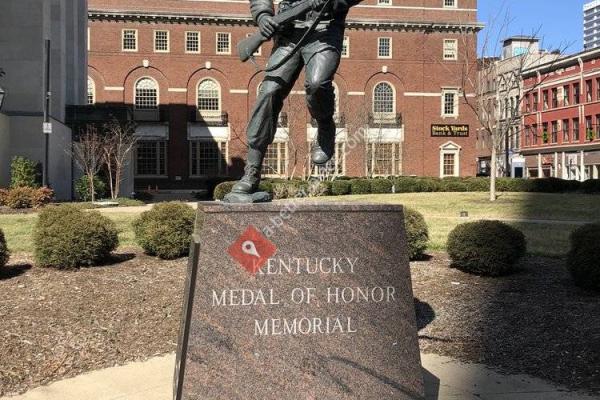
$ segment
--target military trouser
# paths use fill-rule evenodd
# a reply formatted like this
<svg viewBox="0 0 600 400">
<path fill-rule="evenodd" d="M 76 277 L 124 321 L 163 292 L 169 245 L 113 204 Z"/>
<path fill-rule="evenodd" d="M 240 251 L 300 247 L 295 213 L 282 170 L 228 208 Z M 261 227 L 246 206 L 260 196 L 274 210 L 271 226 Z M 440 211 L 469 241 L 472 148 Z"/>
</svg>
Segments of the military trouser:
<svg viewBox="0 0 600 400">
<path fill-rule="evenodd" d="M 268 145 L 273 142 L 277 127 L 277 121 L 285 100 L 293 87 L 303 67 L 305 67 L 305 87 L 307 106 L 312 117 L 316 120 L 318 125 L 326 125 L 334 127 L 332 135 L 335 135 L 335 126 L 332 121 L 335 110 L 335 100 L 332 82 L 340 60 L 340 55 L 343 38 L 343 29 L 333 25 L 324 30 L 312 32 L 306 42 L 293 56 L 282 65 L 272 71 L 267 72 L 263 81 L 247 127 L 247 133 L 249 148 L 248 163 L 260 166 Z M 292 51 L 294 45 L 306 30 L 294 28 L 288 33 L 277 36 L 275 46 L 268 62 L 267 67 L 277 64 Z"/>
</svg>

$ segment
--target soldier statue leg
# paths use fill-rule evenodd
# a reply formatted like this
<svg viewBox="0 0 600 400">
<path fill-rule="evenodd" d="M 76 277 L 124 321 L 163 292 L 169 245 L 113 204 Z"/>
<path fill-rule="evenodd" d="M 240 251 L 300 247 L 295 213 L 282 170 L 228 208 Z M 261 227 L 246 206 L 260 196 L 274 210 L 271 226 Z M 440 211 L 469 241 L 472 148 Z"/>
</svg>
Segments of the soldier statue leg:
<svg viewBox="0 0 600 400">
<path fill-rule="evenodd" d="M 261 85 L 257 100 L 247 127 L 248 153 L 244 176 L 234 186 L 231 192 L 242 196 L 233 196 L 236 201 L 242 201 L 245 196 L 249 196 L 257 190 L 260 182 L 263 159 L 267 148 L 274 139 L 279 115 L 285 99 L 291 90 L 298 76 L 303 65 L 301 55 L 297 53 L 280 67 L 267 73 Z M 274 50 L 267 65 L 275 65 L 290 51 L 291 45 L 283 43 Z M 231 196 L 226 200 L 233 200 Z"/>
<path fill-rule="evenodd" d="M 317 132 L 317 141 L 313 148 L 311 156 L 312 162 L 318 165 L 324 165 L 334 156 L 336 127 L 333 117 L 335 112 L 335 98 L 334 89 L 332 84 L 334 76 L 340 61 L 340 55 L 337 49 L 330 47 L 312 52 L 309 45 L 302 55 L 306 59 L 306 78 L 305 85 L 308 108 L 312 117 L 316 120 L 318 128 Z"/>
</svg>

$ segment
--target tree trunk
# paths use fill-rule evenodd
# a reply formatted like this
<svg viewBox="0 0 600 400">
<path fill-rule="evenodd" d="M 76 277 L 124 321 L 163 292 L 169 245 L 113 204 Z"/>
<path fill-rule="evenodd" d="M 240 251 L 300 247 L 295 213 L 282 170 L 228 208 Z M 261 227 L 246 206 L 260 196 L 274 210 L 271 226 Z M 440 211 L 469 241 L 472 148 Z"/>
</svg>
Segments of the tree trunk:
<svg viewBox="0 0 600 400">
<path fill-rule="evenodd" d="M 94 179 L 94 175 L 92 174 L 88 174 L 88 178 L 91 197 L 91 202 L 94 203 L 95 201 L 95 192 Z"/>
<path fill-rule="evenodd" d="M 107 162 L 107 168 L 108 172 L 109 184 L 110 189 L 111 197 L 114 201 L 115 197 L 115 191 L 113 181 L 113 171 L 112 164 L 111 162 Z"/>
<path fill-rule="evenodd" d="M 114 195 L 113 199 L 115 200 L 118 198 L 120 190 L 120 185 L 122 177 L 122 167 L 121 167 L 118 162 L 115 167 L 115 186 Z"/>
<path fill-rule="evenodd" d="M 490 201 L 496 201 L 497 197 L 496 194 L 496 190 L 497 160 L 497 156 L 495 147 L 494 145 L 491 153 L 490 172 Z"/>
</svg>

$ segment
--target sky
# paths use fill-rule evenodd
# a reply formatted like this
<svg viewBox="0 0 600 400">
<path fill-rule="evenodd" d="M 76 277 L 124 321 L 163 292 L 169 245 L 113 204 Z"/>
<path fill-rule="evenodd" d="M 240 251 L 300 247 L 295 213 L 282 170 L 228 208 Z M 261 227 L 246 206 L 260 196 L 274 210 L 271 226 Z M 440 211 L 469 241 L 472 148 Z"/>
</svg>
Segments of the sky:
<svg viewBox="0 0 600 400">
<path fill-rule="evenodd" d="M 506 36 L 517 35 L 531 35 L 535 33 L 543 39 L 542 47 L 549 50 L 558 49 L 566 50 L 565 53 L 576 53 L 583 50 L 583 5 L 589 0 L 478 0 L 479 15 L 479 21 L 485 23 L 486 28 L 479 36 L 479 47 L 480 55 L 488 56 L 497 55 L 493 53 L 500 48 L 495 44 Z M 487 36 L 488 44 L 486 54 L 481 54 Z"/>
</svg>

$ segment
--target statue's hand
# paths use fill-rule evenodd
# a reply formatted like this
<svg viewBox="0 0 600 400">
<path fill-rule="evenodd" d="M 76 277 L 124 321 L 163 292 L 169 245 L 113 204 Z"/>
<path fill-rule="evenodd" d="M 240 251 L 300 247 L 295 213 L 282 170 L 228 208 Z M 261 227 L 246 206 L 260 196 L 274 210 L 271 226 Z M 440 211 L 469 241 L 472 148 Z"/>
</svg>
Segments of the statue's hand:
<svg viewBox="0 0 600 400">
<path fill-rule="evenodd" d="M 326 0 L 309 0 L 309 5 L 310 3 L 311 7 L 313 10 L 321 8 L 324 4 L 325 4 Z"/>
<path fill-rule="evenodd" d="M 275 21 L 273 17 L 267 14 L 264 14 L 259 17 L 258 21 L 258 25 L 261 33 L 265 38 L 271 38 L 279 27 L 279 24 Z"/>
</svg>

